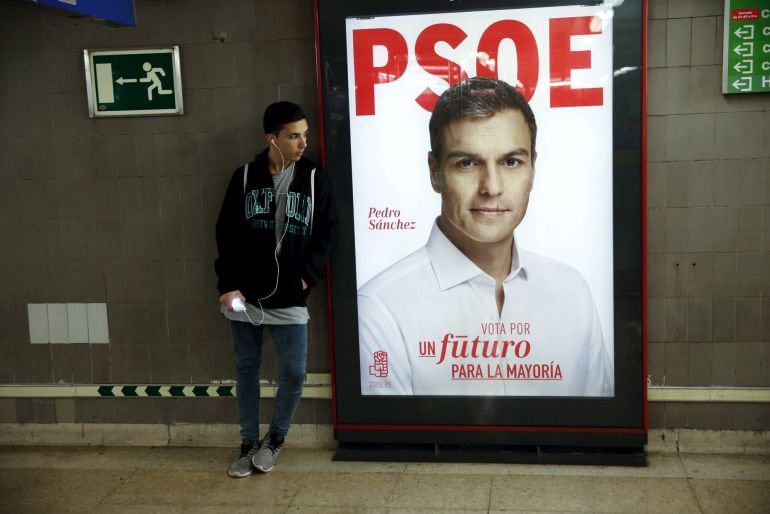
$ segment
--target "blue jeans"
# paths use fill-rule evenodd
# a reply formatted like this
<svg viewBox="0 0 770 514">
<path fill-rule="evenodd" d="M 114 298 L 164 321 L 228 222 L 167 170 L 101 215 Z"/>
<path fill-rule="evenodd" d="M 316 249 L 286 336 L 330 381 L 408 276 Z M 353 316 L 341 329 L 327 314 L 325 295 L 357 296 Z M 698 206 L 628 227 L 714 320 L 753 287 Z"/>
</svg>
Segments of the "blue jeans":
<svg viewBox="0 0 770 514">
<path fill-rule="evenodd" d="M 267 325 L 275 343 L 279 369 L 279 378 L 275 407 L 269 430 L 282 437 L 288 433 L 291 421 L 300 401 L 306 373 L 307 347 L 307 325 Z M 242 439 L 259 441 L 260 373 L 260 367 L 262 359 L 263 325 L 254 325 L 246 322 L 230 321 L 231 335 L 234 345 L 236 365 L 237 406 Z"/>
</svg>

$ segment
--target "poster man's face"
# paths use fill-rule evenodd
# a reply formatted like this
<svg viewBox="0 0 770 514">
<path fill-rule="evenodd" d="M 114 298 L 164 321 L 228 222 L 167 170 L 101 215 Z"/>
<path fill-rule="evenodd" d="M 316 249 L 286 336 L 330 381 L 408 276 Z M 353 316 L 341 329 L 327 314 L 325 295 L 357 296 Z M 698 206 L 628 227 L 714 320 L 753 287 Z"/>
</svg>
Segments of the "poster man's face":
<svg viewBox="0 0 770 514">
<path fill-rule="evenodd" d="M 434 190 L 441 194 L 442 202 L 440 225 L 445 234 L 462 251 L 479 243 L 497 243 L 511 239 L 513 231 L 525 216 L 534 176 L 534 156 L 531 147 L 530 131 L 520 111 L 507 110 L 485 119 L 466 118 L 449 124 L 443 131 L 443 148 L 441 156 L 429 155 L 431 182 Z"/>
</svg>

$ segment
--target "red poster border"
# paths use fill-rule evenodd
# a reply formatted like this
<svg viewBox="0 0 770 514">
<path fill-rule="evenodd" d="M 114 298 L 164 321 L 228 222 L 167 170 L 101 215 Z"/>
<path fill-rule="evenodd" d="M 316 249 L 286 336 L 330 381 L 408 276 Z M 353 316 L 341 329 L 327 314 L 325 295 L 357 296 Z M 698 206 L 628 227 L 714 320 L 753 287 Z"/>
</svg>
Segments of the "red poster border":
<svg viewBox="0 0 770 514">
<path fill-rule="evenodd" d="M 332 305 L 331 269 L 328 263 L 326 267 L 327 285 L 327 302 L 329 358 L 332 398 L 332 425 L 335 430 L 354 430 L 367 431 L 386 430 L 403 431 L 408 430 L 423 431 L 512 432 L 536 432 L 646 435 L 648 431 L 648 405 L 647 382 L 648 369 L 647 356 L 648 327 L 647 282 L 647 112 L 648 18 L 648 0 L 641 0 L 641 14 L 642 18 L 641 33 L 642 93 L 641 106 L 641 209 L 642 239 L 641 243 L 642 281 L 642 401 L 642 427 L 619 427 L 517 426 L 433 425 L 385 424 L 346 424 L 338 422 L 337 409 L 337 395 L 334 350 L 334 315 Z M 325 140 L 323 112 L 322 66 L 321 59 L 318 0 L 313 0 L 313 14 L 315 49 L 316 76 L 320 153 L 321 166 L 326 167 Z"/>
</svg>

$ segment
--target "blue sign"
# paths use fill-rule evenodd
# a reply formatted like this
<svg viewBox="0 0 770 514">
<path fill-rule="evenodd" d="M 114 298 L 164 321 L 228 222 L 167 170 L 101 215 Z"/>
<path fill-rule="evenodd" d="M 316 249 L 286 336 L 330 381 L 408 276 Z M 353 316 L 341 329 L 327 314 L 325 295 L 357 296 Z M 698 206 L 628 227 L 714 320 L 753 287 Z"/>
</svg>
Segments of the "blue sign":
<svg viewBox="0 0 770 514">
<path fill-rule="evenodd" d="M 111 23 L 128 26 L 135 26 L 136 24 L 133 0 L 26 0 L 27 2 L 73 13 L 79 15 L 86 16 Z"/>
</svg>

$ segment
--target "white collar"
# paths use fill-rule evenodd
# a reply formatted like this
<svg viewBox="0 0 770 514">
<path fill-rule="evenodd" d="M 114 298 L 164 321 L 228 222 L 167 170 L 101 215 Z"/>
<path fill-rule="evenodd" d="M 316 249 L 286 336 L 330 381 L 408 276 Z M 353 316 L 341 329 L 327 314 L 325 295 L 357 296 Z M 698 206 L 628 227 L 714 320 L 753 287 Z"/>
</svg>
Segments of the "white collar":
<svg viewBox="0 0 770 514">
<path fill-rule="evenodd" d="M 455 246 L 438 227 L 436 219 L 433 225 L 426 247 L 427 254 L 437 278 L 440 290 L 445 290 L 470 280 L 480 275 L 492 278 L 482 270 Z M 527 278 L 526 271 L 516 246 L 514 237 L 512 245 L 512 265 L 511 270 L 504 282 L 511 280 L 520 274 L 523 279 Z"/>
</svg>

